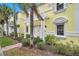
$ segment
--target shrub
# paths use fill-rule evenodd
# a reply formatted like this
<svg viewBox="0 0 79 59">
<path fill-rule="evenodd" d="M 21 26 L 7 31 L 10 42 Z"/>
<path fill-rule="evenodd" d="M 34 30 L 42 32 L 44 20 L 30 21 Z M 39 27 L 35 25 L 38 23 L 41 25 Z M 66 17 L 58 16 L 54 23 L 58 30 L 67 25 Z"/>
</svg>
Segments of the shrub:
<svg viewBox="0 0 79 59">
<path fill-rule="evenodd" d="M 37 48 L 43 50 L 45 49 L 45 43 L 43 42 L 39 42 L 35 45 L 36 47 Z"/>
<path fill-rule="evenodd" d="M 17 39 L 20 43 L 22 40 L 23 38 L 24 40 L 24 34 L 20 34 L 22 35 L 19 37 L 17 37 Z M 28 34 L 26 34 L 26 39 L 30 38 L 30 35 Z"/>
<path fill-rule="evenodd" d="M 14 44 L 14 40 L 10 39 L 12 38 L 6 37 L 0 37 L 0 45 L 3 47 L 8 46 Z"/>
<path fill-rule="evenodd" d="M 61 54 L 68 55 L 79 55 L 79 41 L 77 40 L 61 40 L 57 42 L 56 42 L 54 46 L 53 44 L 53 48 L 54 52 Z"/>
<path fill-rule="evenodd" d="M 55 36 L 48 35 L 45 37 L 45 41 L 47 45 L 49 45 L 54 44 L 57 40 Z"/>
<path fill-rule="evenodd" d="M 34 37 L 34 44 L 36 44 L 43 41 L 40 37 L 36 37 L 35 39 Z"/>
<path fill-rule="evenodd" d="M 20 37 L 24 38 L 24 34 L 22 33 Z"/>
<path fill-rule="evenodd" d="M 30 44 L 30 39 L 22 39 L 21 41 L 24 47 L 25 46 L 29 46 Z"/>
<path fill-rule="evenodd" d="M 17 37 L 17 39 L 20 43 L 21 42 L 23 38 L 21 37 Z"/>
<path fill-rule="evenodd" d="M 30 38 L 30 34 L 26 34 L 26 38 Z"/>
</svg>

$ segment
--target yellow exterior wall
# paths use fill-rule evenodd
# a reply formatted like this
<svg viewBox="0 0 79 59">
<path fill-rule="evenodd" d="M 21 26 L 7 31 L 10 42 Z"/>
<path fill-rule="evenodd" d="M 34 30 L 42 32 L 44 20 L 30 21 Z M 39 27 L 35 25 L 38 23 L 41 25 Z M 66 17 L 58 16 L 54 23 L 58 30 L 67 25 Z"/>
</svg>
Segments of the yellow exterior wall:
<svg viewBox="0 0 79 59">
<path fill-rule="evenodd" d="M 57 19 L 55 18 L 62 17 L 67 17 L 65 18 L 69 21 L 66 23 L 66 32 L 74 32 L 75 30 L 75 4 L 69 4 L 67 9 L 64 11 L 60 13 L 55 13 L 53 12 L 55 11 L 51 10 L 47 12 L 45 12 L 46 16 L 50 18 L 49 19 L 45 19 L 45 23 L 46 27 L 45 31 L 48 32 L 55 32 L 56 30 L 55 26 L 56 26 L 53 22 Z M 49 10 L 50 9 L 48 5 L 49 4 L 44 4 L 38 7 L 39 12 L 43 12 Z M 37 22 L 36 20 L 35 22 Z"/>
<path fill-rule="evenodd" d="M 20 12 L 18 15 L 20 20 L 20 33 L 24 33 L 24 22 L 25 14 Z"/>
</svg>

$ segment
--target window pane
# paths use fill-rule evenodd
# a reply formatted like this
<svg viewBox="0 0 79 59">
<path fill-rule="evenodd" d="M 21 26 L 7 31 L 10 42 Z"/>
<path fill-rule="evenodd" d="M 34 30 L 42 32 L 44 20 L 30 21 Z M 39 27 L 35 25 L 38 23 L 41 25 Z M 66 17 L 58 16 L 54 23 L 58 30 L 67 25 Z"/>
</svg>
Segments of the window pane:
<svg viewBox="0 0 79 59">
<path fill-rule="evenodd" d="M 57 35 L 64 35 L 64 25 L 57 25 Z"/>
<path fill-rule="evenodd" d="M 28 26 L 26 26 L 26 32 L 28 32 Z"/>
<path fill-rule="evenodd" d="M 62 3 L 57 3 L 57 10 L 60 10 L 64 8 L 64 4 Z"/>
</svg>

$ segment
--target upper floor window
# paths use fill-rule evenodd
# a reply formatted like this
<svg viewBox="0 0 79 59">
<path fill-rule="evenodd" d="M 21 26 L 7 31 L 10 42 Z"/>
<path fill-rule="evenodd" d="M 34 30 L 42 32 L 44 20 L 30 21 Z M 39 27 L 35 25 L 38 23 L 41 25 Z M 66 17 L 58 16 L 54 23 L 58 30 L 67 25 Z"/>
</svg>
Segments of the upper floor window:
<svg viewBox="0 0 79 59">
<path fill-rule="evenodd" d="M 57 11 L 63 10 L 64 8 L 64 3 L 57 3 Z"/>
</svg>

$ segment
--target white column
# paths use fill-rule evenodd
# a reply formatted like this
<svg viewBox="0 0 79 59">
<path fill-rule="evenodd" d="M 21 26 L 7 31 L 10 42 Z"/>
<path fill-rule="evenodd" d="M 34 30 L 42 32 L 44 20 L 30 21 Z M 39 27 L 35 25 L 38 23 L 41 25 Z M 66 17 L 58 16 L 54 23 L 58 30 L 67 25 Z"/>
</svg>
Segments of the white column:
<svg viewBox="0 0 79 59">
<path fill-rule="evenodd" d="M 42 21 L 41 19 L 41 37 L 43 40 L 44 42 L 45 40 L 45 21 Z"/>
<path fill-rule="evenodd" d="M 26 38 L 26 33 L 27 35 L 26 30 L 27 22 L 28 18 L 25 17 L 24 22 L 24 38 Z"/>
</svg>

